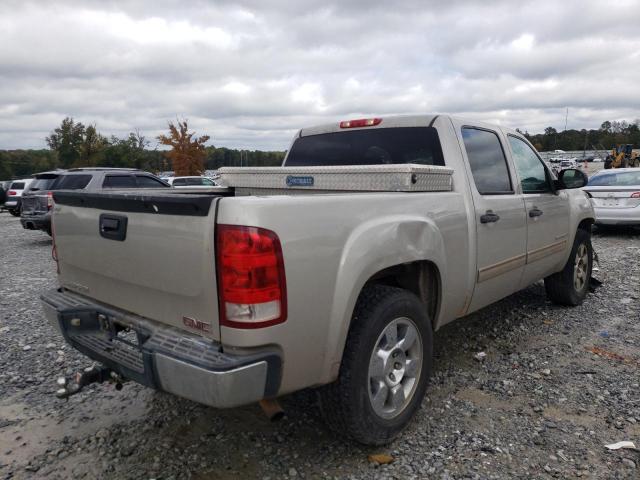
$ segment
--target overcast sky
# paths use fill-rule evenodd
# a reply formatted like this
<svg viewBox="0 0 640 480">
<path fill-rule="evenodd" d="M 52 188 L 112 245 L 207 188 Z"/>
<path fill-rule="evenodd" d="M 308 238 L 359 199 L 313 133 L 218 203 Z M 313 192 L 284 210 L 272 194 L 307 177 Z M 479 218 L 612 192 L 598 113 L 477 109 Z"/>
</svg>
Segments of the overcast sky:
<svg viewBox="0 0 640 480">
<path fill-rule="evenodd" d="M 123 136 L 136 127 L 150 139 L 165 129 L 168 120 L 185 117 L 198 133 L 211 135 L 214 146 L 284 150 L 298 127 L 365 116 L 428 112 L 453 113 L 539 133 L 547 126 L 564 129 L 565 107 L 569 107 L 568 128 L 598 127 L 603 120 L 640 119 L 640 1 L 636 0 L 435 1 L 405 1 L 345 0 L 337 2 L 309 0 L 182 1 L 166 0 L 130 1 L 47 1 L 1 0 L 0 13 L 0 148 L 44 148 L 44 137 L 68 115 L 86 124 L 95 123 L 102 134 Z"/>
</svg>

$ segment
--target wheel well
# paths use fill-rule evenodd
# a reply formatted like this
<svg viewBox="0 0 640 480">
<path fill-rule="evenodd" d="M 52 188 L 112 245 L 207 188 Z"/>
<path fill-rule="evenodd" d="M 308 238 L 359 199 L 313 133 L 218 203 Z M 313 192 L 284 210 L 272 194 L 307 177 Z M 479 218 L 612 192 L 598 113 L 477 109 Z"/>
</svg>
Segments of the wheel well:
<svg viewBox="0 0 640 480">
<path fill-rule="evenodd" d="M 585 231 L 589 233 L 591 232 L 591 228 L 594 223 L 594 219 L 589 218 L 581 221 L 576 229 L 580 229 Z"/>
<path fill-rule="evenodd" d="M 376 273 L 364 285 L 379 284 L 393 286 L 405 289 L 414 293 L 425 304 L 434 329 L 440 303 L 441 284 L 440 283 L 440 275 L 436 265 L 428 261 L 419 261 L 401 264 L 389 267 Z"/>
</svg>

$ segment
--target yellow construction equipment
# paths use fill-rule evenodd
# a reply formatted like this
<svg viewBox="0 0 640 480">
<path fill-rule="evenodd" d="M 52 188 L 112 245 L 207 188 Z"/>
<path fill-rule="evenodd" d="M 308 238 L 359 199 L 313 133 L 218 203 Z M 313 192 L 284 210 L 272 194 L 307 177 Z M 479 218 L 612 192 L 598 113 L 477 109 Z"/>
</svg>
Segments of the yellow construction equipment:
<svg viewBox="0 0 640 480">
<path fill-rule="evenodd" d="M 622 144 L 616 146 L 606 158 L 604 168 L 606 169 L 617 168 L 640 167 L 640 158 L 636 152 L 633 152 L 633 145 L 629 144 Z"/>
</svg>

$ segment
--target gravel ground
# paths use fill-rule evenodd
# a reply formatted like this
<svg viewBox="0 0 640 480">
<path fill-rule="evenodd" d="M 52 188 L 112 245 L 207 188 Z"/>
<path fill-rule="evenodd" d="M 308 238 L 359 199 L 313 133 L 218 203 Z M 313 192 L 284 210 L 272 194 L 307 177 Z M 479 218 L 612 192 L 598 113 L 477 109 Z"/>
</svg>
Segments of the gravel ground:
<svg viewBox="0 0 640 480">
<path fill-rule="evenodd" d="M 593 243 L 600 256 L 602 286 L 581 306 L 573 309 L 555 307 L 546 300 L 541 282 L 436 333 L 435 375 L 421 410 L 406 432 L 389 447 L 372 449 L 345 442 L 326 430 L 317 407 L 314 392 L 304 392 L 282 399 L 288 415 L 279 423 L 268 423 L 257 406 L 219 411 L 129 383 L 119 392 L 110 385 L 95 385 L 65 402 L 55 398 L 55 377 L 88 366 L 88 360 L 66 346 L 60 336 L 44 321 L 38 298 L 41 291 L 55 286 L 55 270 L 50 257 L 51 243 L 45 233 L 22 230 L 17 219 L 0 212 L 0 478 L 213 479 L 246 478 L 440 478 L 640 478 L 640 452 L 633 450 L 607 451 L 603 445 L 628 439 L 640 446 L 640 229 L 596 232 Z M 371 454 L 389 454 L 393 463 L 381 464 L 368 460 Z M 487 354 L 482 362 L 473 358 L 479 351 Z"/>
</svg>

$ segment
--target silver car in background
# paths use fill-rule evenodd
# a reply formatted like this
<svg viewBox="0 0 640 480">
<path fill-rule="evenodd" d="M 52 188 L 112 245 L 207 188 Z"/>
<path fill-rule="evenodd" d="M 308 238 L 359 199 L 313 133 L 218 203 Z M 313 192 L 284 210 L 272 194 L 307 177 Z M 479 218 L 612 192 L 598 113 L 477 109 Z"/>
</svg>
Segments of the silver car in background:
<svg viewBox="0 0 640 480">
<path fill-rule="evenodd" d="M 604 170 L 592 176 L 584 190 L 589 195 L 596 214 L 596 224 L 607 225 L 640 225 L 640 168 L 621 168 Z"/>
</svg>

